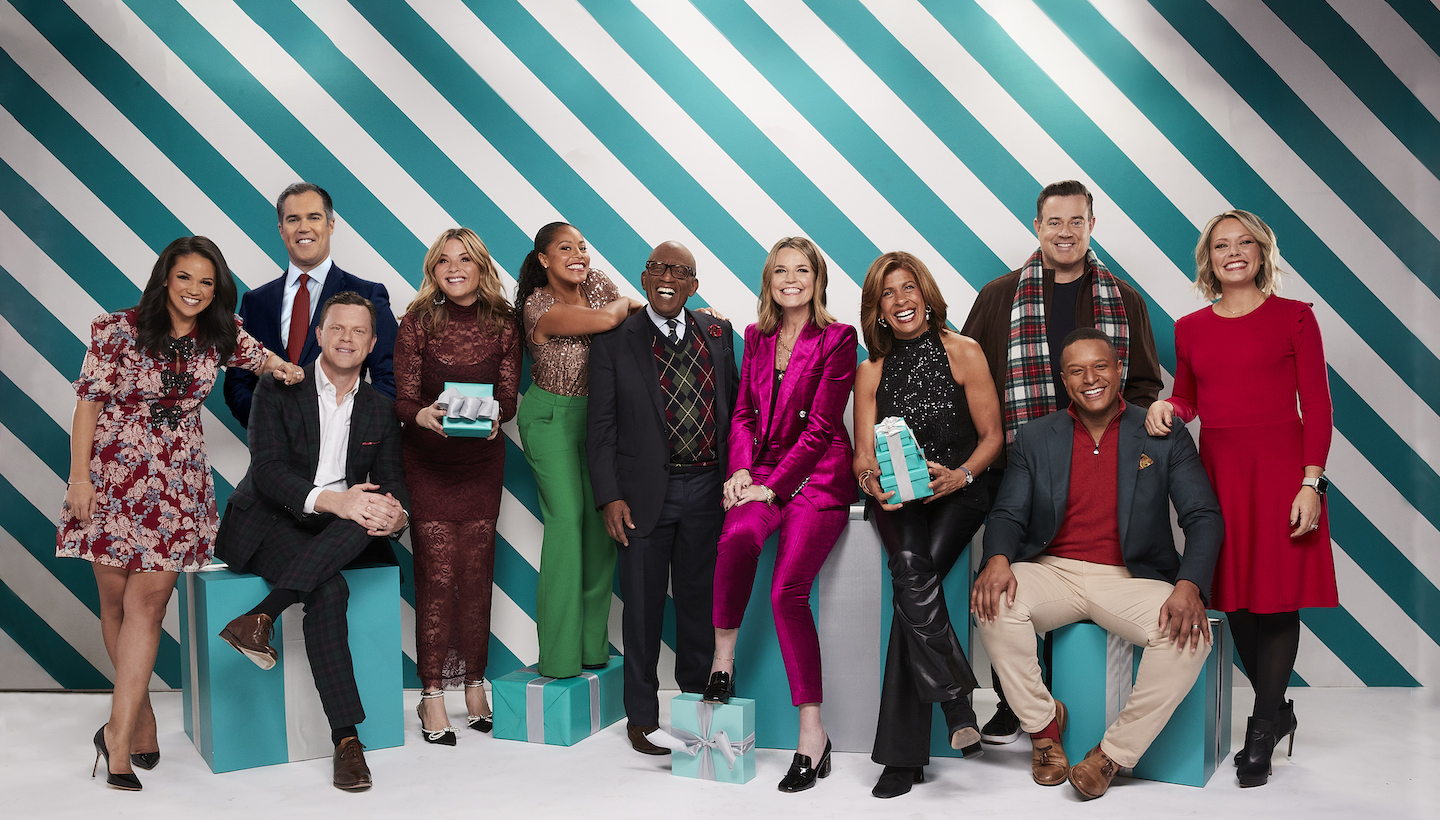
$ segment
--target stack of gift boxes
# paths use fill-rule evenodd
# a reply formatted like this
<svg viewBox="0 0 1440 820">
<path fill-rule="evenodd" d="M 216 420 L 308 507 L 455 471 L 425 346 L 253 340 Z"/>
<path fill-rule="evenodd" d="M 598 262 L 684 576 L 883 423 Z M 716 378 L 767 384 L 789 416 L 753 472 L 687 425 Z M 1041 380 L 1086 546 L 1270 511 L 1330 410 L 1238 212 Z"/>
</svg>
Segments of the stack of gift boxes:
<svg viewBox="0 0 1440 820">
<path fill-rule="evenodd" d="M 899 417 L 888 417 L 875 426 L 876 455 L 880 468 L 879 481 L 882 492 L 896 492 L 895 496 L 889 498 L 887 503 L 901 503 L 931 496 L 934 492 L 929 488 L 930 477 L 923 449 L 919 446 L 905 420 Z"/>
</svg>

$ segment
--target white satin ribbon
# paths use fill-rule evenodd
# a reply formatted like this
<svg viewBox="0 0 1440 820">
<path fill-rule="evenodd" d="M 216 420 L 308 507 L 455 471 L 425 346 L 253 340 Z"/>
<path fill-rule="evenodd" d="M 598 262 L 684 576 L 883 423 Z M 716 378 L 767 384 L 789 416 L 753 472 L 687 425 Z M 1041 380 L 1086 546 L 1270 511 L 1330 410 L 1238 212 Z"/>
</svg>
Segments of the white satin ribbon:
<svg viewBox="0 0 1440 820">
<path fill-rule="evenodd" d="M 497 399 L 490 397 L 469 396 L 452 387 L 444 391 L 436 400 L 436 405 L 446 412 L 446 417 L 452 419 L 462 419 L 473 421 L 483 417 L 497 422 L 500 414 L 500 406 Z"/>
<path fill-rule="evenodd" d="M 915 492 L 910 476 L 904 453 L 904 437 L 914 438 L 904 418 L 891 416 L 886 418 L 874 427 L 876 438 L 883 438 L 887 441 L 888 456 L 897 486 L 896 498 L 902 501 L 915 499 Z"/>
</svg>

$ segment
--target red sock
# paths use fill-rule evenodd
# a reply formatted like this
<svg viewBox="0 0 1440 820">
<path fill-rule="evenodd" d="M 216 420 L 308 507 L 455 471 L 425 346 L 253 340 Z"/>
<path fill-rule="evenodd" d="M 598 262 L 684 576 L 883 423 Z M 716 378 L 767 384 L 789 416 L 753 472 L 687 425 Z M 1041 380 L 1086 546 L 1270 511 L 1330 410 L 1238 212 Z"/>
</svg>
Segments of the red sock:
<svg viewBox="0 0 1440 820">
<path fill-rule="evenodd" d="M 1042 730 L 1030 733 L 1032 740 L 1045 738 L 1053 740 L 1057 743 L 1061 742 L 1061 732 L 1058 724 L 1058 720 L 1052 719 Z"/>
</svg>

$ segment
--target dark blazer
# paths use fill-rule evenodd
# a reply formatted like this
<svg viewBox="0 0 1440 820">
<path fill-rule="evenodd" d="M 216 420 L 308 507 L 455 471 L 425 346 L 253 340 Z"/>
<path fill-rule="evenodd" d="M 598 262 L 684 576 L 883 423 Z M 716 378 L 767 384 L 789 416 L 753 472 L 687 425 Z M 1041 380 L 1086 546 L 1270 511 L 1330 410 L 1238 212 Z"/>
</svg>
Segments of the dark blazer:
<svg viewBox="0 0 1440 820">
<path fill-rule="evenodd" d="M 779 333 L 762 334 L 756 324 L 746 328 L 740 392 L 731 430 L 729 473 L 769 463 L 776 465 L 762 483 L 775 492 L 781 504 L 803 492 L 819 509 L 847 506 L 857 500 L 859 490 L 851 468 L 853 450 L 844 415 L 854 382 L 857 363 L 857 334 L 853 327 L 836 321 L 822 330 L 808 323 L 797 338 L 772 412 L 775 352 Z"/>
<path fill-rule="evenodd" d="M 610 332 L 593 336 L 589 356 L 590 388 L 588 407 L 586 452 L 596 508 L 622 498 L 630 506 L 635 536 L 647 537 L 659 518 L 669 476 L 669 440 L 662 393 L 653 349 L 655 327 L 646 310 L 638 311 Z M 733 329 L 729 322 L 686 310 L 686 315 L 698 328 L 712 359 L 715 381 L 716 442 L 723 474 L 728 455 L 728 436 L 739 380 L 733 349 Z"/>
<path fill-rule="evenodd" d="M 311 319 L 299 364 L 310 365 L 318 358 L 320 350 L 316 337 L 322 307 L 329 298 L 342 291 L 353 291 L 372 302 L 376 309 L 376 345 L 366 360 L 361 375 L 362 380 L 368 374 L 374 388 L 393 401 L 395 394 L 392 360 L 398 325 L 391 309 L 387 290 L 383 285 L 355 277 L 332 263 Z M 246 331 L 283 359 L 286 352 L 280 321 L 286 276 L 282 276 L 242 295 L 238 311 Z M 250 371 L 239 368 L 227 368 L 222 389 L 226 403 L 242 427 L 248 426 L 257 376 Z"/>
<path fill-rule="evenodd" d="M 1168 581 L 1189 580 L 1198 586 L 1203 597 L 1208 601 L 1214 567 L 1223 540 L 1224 526 L 1218 502 L 1190 435 L 1184 426 L 1176 423 L 1166 437 L 1151 437 L 1144 431 L 1145 409 L 1128 402 L 1120 422 L 1118 448 L 1118 527 L 1122 553 L 1126 566 L 1134 576 Z M 1010 461 L 985 528 L 983 561 L 1002 554 L 1012 562 L 1031 559 L 1043 552 L 1060 527 L 1068 497 L 1075 421 L 1068 411 L 1058 411 L 1021 426 L 1011 447 Z M 1185 536 L 1184 558 L 1176 553 L 1169 512 L 1172 501 Z M 1142 468 L 1142 454 L 1152 462 Z"/>
<path fill-rule="evenodd" d="M 236 569 L 242 571 L 280 515 L 289 515 L 302 522 L 307 517 L 303 510 L 318 466 L 320 446 L 319 403 L 312 364 L 305 367 L 305 380 L 288 386 L 272 378 L 263 379 L 254 395 L 253 422 L 249 428 L 250 467 L 230 496 L 215 545 L 215 554 Z M 401 457 L 400 428 L 391 402 L 362 380 L 354 400 L 347 453 L 347 483 L 367 482 L 379 485 L 379 494 L 391 493 L 407 511 L 412 507 L 405 487 Z"/>
</svg>

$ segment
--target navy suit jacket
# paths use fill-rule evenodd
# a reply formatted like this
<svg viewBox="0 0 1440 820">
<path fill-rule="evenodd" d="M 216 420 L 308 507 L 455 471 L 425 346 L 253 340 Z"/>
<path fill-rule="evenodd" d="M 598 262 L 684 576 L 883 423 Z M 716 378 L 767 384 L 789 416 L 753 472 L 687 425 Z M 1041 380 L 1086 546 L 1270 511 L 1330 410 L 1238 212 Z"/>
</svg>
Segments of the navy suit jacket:
<svg viewBox="0 0 1440 820">
<path fill-rule="evenodd" d="M 368 373 L 372 386 L 392 401 L 396 395 L 393 373 L 393 355 L 398 325 L 391 309 L 387 290 L 383 285 L 355 277 L 333 263 L 310 320 L 299 364 L 305 366 L 312 364 L 320 354 L 316 332 L 324 303 L 335 294 L 344 291 L 353 291 L 372 302 L 376 309 L 376 343 L 362 370 L 361 379 Z M 284 360 L 286 352 L 280 320 L 286 276 L 282 276 L 242 295 L 238 311 L 246 331 Z M 223 389 L 226 404 L 242 427 L 248 427 L 252 400 L 257 381 L 257 375 L 241 368 L 226 368 Z"/>
<path fill-rule="evenodd" d="M 1127 402 L 1119 427 L 1118 456 L 1117 517 L 1122 554 L 1126 567 L 1134 576 L 1167 581 L 1188 580 L 1196 584 L 1203 598 L 1208 601 L 1213 571 L 1223 541 L 1224 525 L 1217 499 L 1188 430 L 1177 422 L 1166 437 L 1149 437 L 1144 428 L 1146 409 Z M 1002 554 L 1012 563 L 1038 557 L 1058 532 L 1067 505 L 1075 421 L 1068 411 L 1060 410 L 1021 426 L 1010 448 L 1010 458 L 996 500 L 987 521 L 983 560 Z M 1169 513 L 1172 501 L 1185 536 L 1184 559 L 1176 552 Z"/>
<path fill-rule="evenodd" d="M 590 388 L 588 404 L 586 449 L 594 502 L 597 508 L 615 500 L 625 500 L 631 509 L 636 536 L 645 537 L 654 529 L 664 502 L 669 474 L 669 431 L 653 348 L 655 326 L 644 309 L 624 320 L 616 329 L 593 337 L 589 355 Z M 727 459 L 730 422 L 738 389 L 739 376 L 735 364 L 733 330 L 729 322 L 686 310 L 686 315 L 694 321 L 710 353 L 714 375 L 714 415 L 716 423 L 716 443 L 722 476 Z"/>
</svg>

